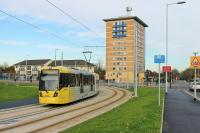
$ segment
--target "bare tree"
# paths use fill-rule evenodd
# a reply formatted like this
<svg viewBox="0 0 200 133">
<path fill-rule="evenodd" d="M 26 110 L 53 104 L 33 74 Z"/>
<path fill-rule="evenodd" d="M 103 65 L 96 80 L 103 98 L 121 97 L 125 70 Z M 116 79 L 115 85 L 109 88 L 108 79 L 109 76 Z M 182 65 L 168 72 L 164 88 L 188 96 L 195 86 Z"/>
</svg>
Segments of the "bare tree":
<svg viewBox="0 0 200 133">
<path fill-rule="evenodd" d="M 0 73 L 4 72 L 3 71 L 3 67 L 4 66 L 0 65 Z"/>
<path fill-rule="evenodd" d="M 103 61 L 100 59 L 98 59 L 98 61 L 96 65 L 97 67 L 95 69 L 95 73 L 99 74 L 99 78 L 102 79 L 104 79 L 105 71 L 103 67 Z"/>
<path fill-rule="evenodd" d="M 98 59 L 97 67 L 102 70 L 103 68 L 103 61 L 100 59 Z"/>
<path fill-rule="evenodd" d="M 9 67 L 9 66 L 7 62 L 4 62 L 2 66 L 3 70 L 7 70 L 5 69 Z"/>
</svg>

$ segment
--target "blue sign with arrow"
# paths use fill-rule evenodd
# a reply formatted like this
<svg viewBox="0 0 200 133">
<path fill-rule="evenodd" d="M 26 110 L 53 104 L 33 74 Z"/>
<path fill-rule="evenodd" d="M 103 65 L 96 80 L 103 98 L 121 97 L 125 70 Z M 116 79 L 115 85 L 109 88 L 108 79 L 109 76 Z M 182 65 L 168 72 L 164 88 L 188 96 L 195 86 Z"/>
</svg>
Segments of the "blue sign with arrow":
<svg viewBox="0 0 200 133">
<path fill-rule="evenodd" d="M 154 58 L 154 63 L 165 63 L 165 56 L 163 55 L 155 55 Z"/>
</svg>

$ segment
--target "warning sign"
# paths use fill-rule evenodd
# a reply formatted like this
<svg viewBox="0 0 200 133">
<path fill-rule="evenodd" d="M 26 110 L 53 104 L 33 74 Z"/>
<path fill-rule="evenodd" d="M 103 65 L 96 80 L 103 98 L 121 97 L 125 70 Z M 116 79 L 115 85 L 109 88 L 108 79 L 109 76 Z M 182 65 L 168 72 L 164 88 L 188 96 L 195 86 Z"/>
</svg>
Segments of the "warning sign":
<svg viewBox="0 0 200 133">
<path fill-rule="evenodd" d="M 196 68 L 194 67 L 199 68 L 200 68 L 200 56 L 195 56 L 197 57 L 193 56 L 190 58 L 190 68 Z"/>
</svg>

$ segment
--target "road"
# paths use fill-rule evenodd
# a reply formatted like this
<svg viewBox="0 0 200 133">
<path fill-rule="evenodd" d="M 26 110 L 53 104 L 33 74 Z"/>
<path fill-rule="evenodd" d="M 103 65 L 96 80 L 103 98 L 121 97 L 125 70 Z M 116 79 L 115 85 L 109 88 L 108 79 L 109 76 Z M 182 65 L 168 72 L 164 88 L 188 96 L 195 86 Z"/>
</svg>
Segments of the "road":
<svg viewBox="0 0 200 133">
<path fill-rule="evenodd" d="M 172 89 L 169 89 L 168 93 L 165 98 L 164 120 L 163 129 L 163 133 L 199 133 L 200 131 L 199 121 L 200 119 L 200 101 L 194 102 L 192 97 L 186 94 L 184 91 L 185 90 L 189 89 L 188 84 L 182 81 L 179 81 L 174 84 L 173 83 Z"/>
</svg>

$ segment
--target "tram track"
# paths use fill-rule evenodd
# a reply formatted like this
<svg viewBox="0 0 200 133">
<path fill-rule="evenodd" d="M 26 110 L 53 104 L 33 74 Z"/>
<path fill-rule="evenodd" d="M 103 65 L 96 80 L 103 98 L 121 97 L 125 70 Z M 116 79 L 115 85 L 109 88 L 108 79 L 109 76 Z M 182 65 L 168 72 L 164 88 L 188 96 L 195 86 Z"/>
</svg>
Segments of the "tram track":
<svg viewBox="0 0 200 133">
<path fill-rule="evenodd" d="M 60 126 L 58 125 L 66 122 L 67 122 L 71 120 L 76 119 L 85 115 L 93 112 L 108 106 L 119 101 L 123 98 L 125 97 L 126 93 L 125 91 L 120 90 L 123 94 L 121 97 L 116 100 L 115 100 L 104 105 L 88 111 L 75 116 L 71 118 L 60 121 L 56 123 L 54 123 L 50 125 L 40 128 L 39 128 L 35 130 L 32 131 L 35 132 L 45 132 L 46 129 L 53 128 L 57 126 Z"/>
<path fill-rule="evenodd" d="M 19 115 L 13 114 L 13 115 L 9 117 L 5 115 L 2 116 L 5 118 L 2 119 L 1 117 L 0 122 L 0 124 L 4 124 L 9 123 L 13 121 L 17 121 L 19 119 L 32 116 L 35 115 L 36 115 L 49 112 L 50 111 L 56 110 L 64 107 L 52 107 L 50 108 L 44 109 L 37 111 L 30 112 L 28 113 L 20 112 L 21 114 L 20 115 L 18 114 Z"/>
<path fill-rule="evenodd" d="M 6 108 L 5 110 L 0 112 L 0 126 L 1 124 L 5 124 L 9 123 L 8 124 L 13 121 L 15 122 L 22 118 L 29 117 L 31 116 L 40 114 L 45 113 L 63 108 L 79 103 L 84 102 L 86 100 L 92 98 L 90 97 L 85 99 L 84 99 L 80 101 L 76 101 L 76 102 L 63 105 L 56 105 L 58 106 L 52 105 L 33 105 L 35 106 L 27 105 L 26 106 L 19 108 L 20 107 L 9 109 L 8 112 Z M 98 92 L 95 96 L 96 96 L 100 93 Z M 92 97 L 94 97 L 93 95 Z"/>
<path fill-rule="evenodd" d="M 90 97 L 85 99 L 84 99 L 80 101 L 78 101 L 71 103 L 63 105 L 56 105 L 58 106 L 52 105 L 40 105 L 36 104 L 32 105 L 27 105 L 19 107 L 8 109 L 6 109 L 0 110 L 0 125 L 5 122 L 7 121 L 11 121 L 15 119 L 26 117 L 39 114 L 44 113 L 46 112 L 55 110 L 60 109 L 65 107 L 70 106 L 77 103 L 84 102 L 86 100 L 92 98 Z M 100 93 L 98 92 L 95 96 L 96 96 Z M 92 97 L 94 97 L 93 95 Z"/>
<path fill-rule="evenodd" d="M 3 114 L 7 113 L 6 114 L 8 113 L 22 111 L 30 108 L 39 107 L 37 106 L 41 106 L 43 105 L 34 104 L 32 105 L 28 105 L 16 107 L 5 109 L 0 109 L 0 116 L 3 112 Z"/>
<path fill-rule="evenodd" d="M 119 101 L 125 97 L 126 95 L 126 91 L 122 90 L 112 89 L 108 89 L 110 90 L 114 93 L 110 96 L 99 101 L 89 104 L 85 106 L 82 106 L 70 109 L 71 110 L 66 110 L 53 113 L 48 112 L 50 113 L 48 115 L 44 115 L 41 117 L 39 117 L 32 119 L 24 121 L 22 121 L 18 123 L 10 125 L 7 125 L 0 128 L 0 132 L 11 132 L 16 130 L 19 129 L 19 130 L 29 126 L 36 127 L 33 129 L 29 129 L 31 130 L 27 132 L 38 132 L 42 131 L 51 127 L 53 127 L 60 124 L 61 123 L 72 120 L 85 115 L 87 114 L 103 108 L 110 105 L 115 103 Z M 87 108 L 91 108 L 89 110 L 70 118 L 64 119 L 62 119 L 57 122 L 50 123 L 44 126 L 40 125 L 40 127 L 36 126 L 34 126 L 32 125 L 37 125 L 37 123 L 41 123 L 43 121 L 47 121 L 51 119 L 53 119 L 57 117 L 62 117 L 62 115 L 64 115 L 72 113 L 77 111 L 80 110 L 89 109 Z M 119 97 L 119 92 L 120 93 L 122 93 L 122 95 Z M 101 106 L 100 106 L 103 102 L 105 104 Z M 110 100 L 111 100 L 110 102 L 106 103 L 106 102 Z M 94 107 L 97 106 L 97 105 L 99 104 L 99 106 L 98 107 Z M 114 98 L 118 96 L 119 98 Z M 112 100 L 113 99 L 115 100 Z"/>
</svg>

